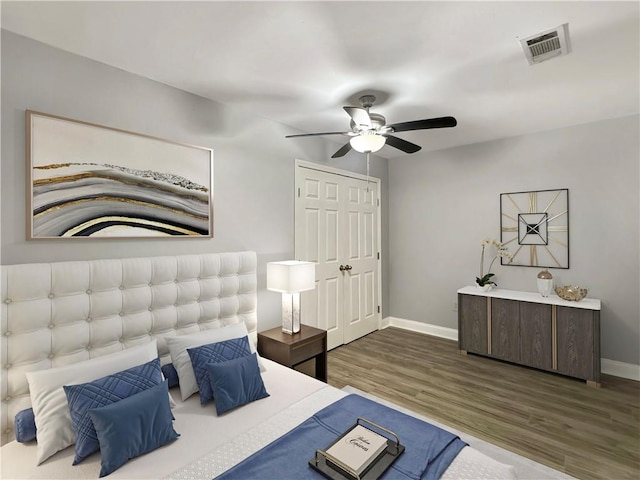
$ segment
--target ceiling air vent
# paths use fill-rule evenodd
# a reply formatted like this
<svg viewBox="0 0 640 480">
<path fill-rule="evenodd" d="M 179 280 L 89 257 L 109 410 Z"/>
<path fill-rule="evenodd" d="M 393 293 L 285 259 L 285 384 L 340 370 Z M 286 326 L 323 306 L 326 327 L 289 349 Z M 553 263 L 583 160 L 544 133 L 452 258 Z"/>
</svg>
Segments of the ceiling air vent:
<svg viewBox="0 0 640 480">
<path fill-rule="evenodd" d="M 558 27 L 526 38 L 520 40 L 523 49 L 526 57 L 530 65 L 534 65 L 558 56 L 569 54 L 569 46 L 568 25 L 566 23 Z"/>
</svg>

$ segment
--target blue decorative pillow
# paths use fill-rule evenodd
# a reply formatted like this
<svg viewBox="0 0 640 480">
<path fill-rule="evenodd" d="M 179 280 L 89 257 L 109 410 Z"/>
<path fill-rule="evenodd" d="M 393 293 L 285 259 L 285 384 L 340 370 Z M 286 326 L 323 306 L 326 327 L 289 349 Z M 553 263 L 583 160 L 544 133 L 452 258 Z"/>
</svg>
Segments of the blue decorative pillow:
<svg viewBox="0 0 640 480">
<path fill-rule="evenodd" d="M 99 444 L 97 435 L 88 410 L 114 403 L 157 385 L 162 382 L 162 378 L 159 357 L 149 362 L 84 384 L 64 386 L 70 411 L 73 428 L 76 434 L 74 466 L 90 455 L 99 450 Z"/>
<path fill-rule="evenodd" d="M 162 365 L 161 369 L 163 374 L 165 378 L 168 382 L 168 387 L 171 388 L 179 385 L 179 379 L 177 371 L 172 363 Z"/>
<path fill-rule="evenodd" d="M 32 408 L 28 408 L 17 413 L 14 420 L 16 441 L 20 443 L 26 443 L 36 439 L 36 435 L 37 431 L 35 423 L 34 413 Z"/>
<path fill-rule="evenodd" d="M 187 349 L 191 362 L 200 394 L 200 401 L 202 405 L 214 398 L 207 368 L 207 364 L 222 362 L 251 355 L 248 337 L 244 337 L 228 340 Z"/>
<path fill-rule="evenodd" d="M 214 396 L 217 415 L 237 407 L 268 396 L 262 380 L 256 354 L 218 363 L 209 363 L 207 367 Z"/>
<path fill-rule="evenodd" d="M 129 460 L 155 449 L 176 439 L 180 435 L 173 429 L 172 418 L 168 397 L 168 382 L 164 381 L 160 384 L 115 403 L 88 411 L 96 430 L 101 452 L 101 466 L 100 477 L 108 475 L 117 469 Z"/>
</svg>

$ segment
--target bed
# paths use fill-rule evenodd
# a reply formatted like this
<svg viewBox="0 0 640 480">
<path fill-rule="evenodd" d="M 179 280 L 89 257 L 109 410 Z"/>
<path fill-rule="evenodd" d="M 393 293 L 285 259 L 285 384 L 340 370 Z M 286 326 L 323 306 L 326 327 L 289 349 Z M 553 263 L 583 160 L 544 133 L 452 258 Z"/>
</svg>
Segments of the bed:
<svg viewBox="0 0 640 480">
<path fill-rule="evenodd" d="M 101 454 L 96 452 L 74 466 L 74 446 L 66 447 L 42 460 L 38 442 L 19 443 L 15 440 L 14 418 L 18 412 L 33 407 L 28 385 L 39 375 L 47 379 L 47 370 L 54 372 L 80 367 L 90 361 L 107 359 L 140 350 L 156 350 L 162 365 L 171 364 L 175 341 L 193 337 L 212 335 L 241 326 L 246 332 L 251 351 L 255 352 L 257 332 L 257 258 L 254 252 L 227 253 L 15 265 L 2 267 L 2 338 L 2 388 L 1 392 L 2 446 L 0 450 L 0 477 L 8 479 L 29 478 L 98 478 L 101 468 Z M 171 411 L 179 438 L 126 462 L 106 478 L 137 478 L 210 479 L 229 471 L 274 441 L 287 435 L 311 416 L 346 397 L 347 393 L 300 373 L 259 357 L 261 379 L 268 396 L 218 415 L 212 405 L 201 405 L 198 393 L 183 399 L 182 384 L 168 391 L 175 405 Z M 441 478 L 515 478 L 515 470 L 465 446 L 448 467 Z M 44 442 L 47 426 L 37 425 Z"/>
</svg>

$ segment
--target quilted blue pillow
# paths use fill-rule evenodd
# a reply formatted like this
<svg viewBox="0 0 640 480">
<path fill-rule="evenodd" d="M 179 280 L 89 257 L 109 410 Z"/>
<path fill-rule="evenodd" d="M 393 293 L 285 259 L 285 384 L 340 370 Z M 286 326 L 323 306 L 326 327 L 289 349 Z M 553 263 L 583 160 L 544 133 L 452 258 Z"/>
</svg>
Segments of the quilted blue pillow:
<svg viewBox="0 0 640 480">
<path fill-rule="evenodd" d="M 212 363 L 217 363 L 251 355 L 248 337 L 244 337 L 228 340 L 187 349 L 191 362 L 200 394 L 200 401 L 203 406 L 205 404 L 214 397 L 207 368 L 207 364 Z"/>
<path fill-rule="evenodd" d="M 168 382 L 168 387 L 171 388 L 179 385 L 179 379 L 177 371 L 173 364 L 174 363 L 168 363 L 161 367 L 162 372 L 165 378 Z"/>
<path fill-rule="evenodd" d="M 32 408 L 28 408 L 17 413 L 14 420 L 16 441 L 20 443 L 26 443 L 36 439 L 37 429 L 35 423 L 34 412 Z"/>
<path fill-rule="evenodd" d="M 159 357 L 149 362 L 84 384 L 64 386 L 70 411 L 72 423 L 76 436 L 74 466 L 87 457 L 100 449 L 96 430 L 89 414 L 89 410 L 114 403 L 157 385 L 163 381 L 162 377 Z"/>
<path fill-rule="evenodd" d="M 216 411 L 218 415 L 237 407 L 269 396 L 264 386 L 261 376 L 256 354 L 218 363 L 211 363 L 207 365 L 211 385 L 214 395 Z"/>
<path fill-rule="evenodd" d="M 100 477 L 108 475 L 131 459 L 153 450 L 176 439 L 180 435 L 173 429 L 172 418 L 168 397 L 168 381 L 162 383 L 115 403 L 88 411 L 96 430 L 101 452 L 101 466 Z"/>
</svg>

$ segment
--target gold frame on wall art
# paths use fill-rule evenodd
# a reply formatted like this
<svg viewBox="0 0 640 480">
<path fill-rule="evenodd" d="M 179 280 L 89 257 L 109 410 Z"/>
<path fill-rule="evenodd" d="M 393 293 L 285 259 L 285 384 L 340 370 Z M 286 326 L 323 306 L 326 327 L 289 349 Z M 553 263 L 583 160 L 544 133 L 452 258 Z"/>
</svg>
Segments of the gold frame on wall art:
<svg viewBox="0 0 640 480">
<path fill-rule="evenodd" d="M 27 199 L 27 239 L 92 238 L 155 238 L 160 237 L 213 238 L 213 149 L 179 143 L 151 136 L 48 114 L 26 110 Z"/>
</svg>

